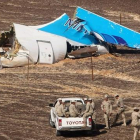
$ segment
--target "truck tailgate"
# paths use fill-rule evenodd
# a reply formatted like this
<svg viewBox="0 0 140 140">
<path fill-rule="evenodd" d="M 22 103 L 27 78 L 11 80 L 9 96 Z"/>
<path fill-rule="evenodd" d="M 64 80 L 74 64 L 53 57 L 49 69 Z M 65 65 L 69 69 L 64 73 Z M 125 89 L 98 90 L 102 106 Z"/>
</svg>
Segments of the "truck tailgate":
<svg viewBox="0 0 140 140">
<path fill-rule="evenodd" d="M 65 129 L 65 130 L 68 129 L 66 130 L 71 129 L 71 130 L 74 129 L 72 130 L 77 129 L 78 130 L 79 129 L 80 130 L 85 128 L 83 128 L 84 122 L 83 121 L 83 117 L 79 117 L 81 118 L 77 117 L 73 118 L 73 117 L 66 118 L 62 117 L 59 117 L 57 121 L 58 123 L 58 128 L 59 130 L 62 129 L 60 130 Z M 88 117 L 87 120 L 87 127 L 86 128 L 90 129 L 92 126 L 92 121 L 91 117 Z"/>
<path fill-rule="evenodd" d="M 62 121 L 62 126 L 67 127 L 68 126 L 72 127 L 77 126 L 83 126 L 84 122 L 83 124 L 83 118 L 77 118 L 79 117 L 75 118 L 63 118 Z"/>
</svg>

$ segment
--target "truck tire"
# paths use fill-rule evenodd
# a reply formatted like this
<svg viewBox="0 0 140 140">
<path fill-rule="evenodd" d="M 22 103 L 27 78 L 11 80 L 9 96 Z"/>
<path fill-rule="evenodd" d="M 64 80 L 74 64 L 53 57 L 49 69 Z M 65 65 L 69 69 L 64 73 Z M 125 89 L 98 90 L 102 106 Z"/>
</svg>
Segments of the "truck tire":
<svg viewBox="0 0 140 140">
<path fill-rule="evenodd" d="M 55 128 L 55 125 L 51 118 L 51 115 L 49 115 L 49 123 L 51 127 Z"/>
<path fill-rule="evenodd" d="M 56 136 L 61 136 L 61 131 L 57 130 L 56 131 Z"/>
</svg>

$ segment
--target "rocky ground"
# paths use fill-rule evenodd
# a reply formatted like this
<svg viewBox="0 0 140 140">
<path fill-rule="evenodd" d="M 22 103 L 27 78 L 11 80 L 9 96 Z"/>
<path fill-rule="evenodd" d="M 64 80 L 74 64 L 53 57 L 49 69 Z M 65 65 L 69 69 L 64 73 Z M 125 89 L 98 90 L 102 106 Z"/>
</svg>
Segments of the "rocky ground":
<svg viewBox="0 0 140 140">
<path fill-rule="evenodd" d="M 119 50 L 118 52 L 122 54 L 119 58 L 109 54 L 93 58 L 94 72 L 94 79 L 92 82 L 91 73 L 91 58 L 87 58 L 74 60 L 67 59 L 56 64 L 50 65 L 33 65 L 29 66 L 29 75 L 27 73 L 28 67 L 8 68 L 0 71 L 0 140 L 38 140 L 61 139 L 80 139 L 109 140 L 131 140 L 133 136 L 133 129 L 130 124 L 131 120 L 131 114 L 133 106 L 140 106 L 139 102 L 140 98 L 139 91 L 140 93 L 140 77 L 139 73 L 140 63 L 140 56 L 139 52 L 128 50 Z M 93 0 L 72 0 L 61 0 L 63 1 L 55 0 L 52 1 L 48 0 L 39 0 L 41 1 L 33 0 L 0 0 L 0 30 L 9 30 L 9 27 L 12 22 L 29 25 L 36 25 L 45 23 L 55 19 L 65 12 L 72 17 L 76 6 L 80 6 L 119 23 L 119 16 L 122 12 L 122 24 L 137 31 L 140 31 L 139 22 L 140 24 L 140 18 L 139 1 L 127 0 L 105 0 L 107 1 L 101 0 L 97 1 Z M 97 120 L 99 131 L 98 133 L 93 132 L 92 136 L 79 133 L 67 133 L 60 137 L 55 137 L 55 129 L 50 127 L 48 122 L 50 107 L 49 109 L 48 104 L 54 102 L 59 97 L 85 97 L 88 96 L 92 97 L 95 99 L 98 117 Z M 123 98 L 125 103 L 128 126 L 124 127 L 120 125 L 121 121 L 120 119 L 117 126 L 108 131 L 104 129 L 104 123 L 103 114 L 100 109 L 101 102 L 105 93 L 108 93 L 113 101 L 113 97 L 116 93 L 120 93 Z"/>
</svg>

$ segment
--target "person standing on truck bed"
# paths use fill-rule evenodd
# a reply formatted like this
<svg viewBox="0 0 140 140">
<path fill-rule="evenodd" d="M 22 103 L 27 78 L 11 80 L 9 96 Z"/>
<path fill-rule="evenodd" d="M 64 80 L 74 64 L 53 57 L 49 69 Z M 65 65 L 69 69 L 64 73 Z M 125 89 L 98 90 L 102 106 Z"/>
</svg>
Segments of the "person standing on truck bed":
<svg viewBox="0 0 140 140">
<path fill-rule="evenodd" d="M 87 125 L 87 119 L 88 117 L 93 115 L 93 111 L 91 103 L 91 99 L 90 98 L 86 100 L 85 99 L 86 109 L 83 113 L 82 112 L 84 124 L 83 127 L 86 127 Z"/>
<path fill-rule="evenodd" d="M 104 128 L 109 129 L 110 129 L 110 117 L 112 114 L 112 105 L 110 100 L 109 99 L 107 93 L 104 98 L 104 100 L 101 105 L 101 108 L 104 113 L 104 116 L 106 127 Z"/>
<path fill-rule="evenodd" d="M 65 101 L 61 101 L 63 102 L 60 102 L 60 106 L 57 107 L 56 113 L 59 117 L 63 117 L 66 116 L 65 103 Z"/>
<path fill-rule="evenodd" d="M 116 94 L 115 97 L 115 105 L 117 108 L 117 113 L 114 120 L 113 125 L 115 125 L 117 121 L 121 114 L 123 119 L 123 124 L 121 125 L 126 126 L 126 120 L 124 110 L 125 112 L 123 100 L 121 97 L 120 98 L 118 94 Z"/>
<path fill-rule="evenodd" d="M 132 113 L 132 120 L 131 124 L 134 128 L 134 133 L 133 140 L 136 140 L 137 138 L 138 133 L 140 130 L 140 115 L 139 108 L 136 107 L 132 110 L 134 110 Z M 139 135 L 139 137 L 140 137 L 140 136 Z"/>
<path fill-rule="evenodd" d="M 70 117 L 77 117 L 79 114 L 77 108 L 76 110 L 75 102 L 76 101 L 72 100 L 70 105 L 69 108 L 69 113 Z"/>
</svg>

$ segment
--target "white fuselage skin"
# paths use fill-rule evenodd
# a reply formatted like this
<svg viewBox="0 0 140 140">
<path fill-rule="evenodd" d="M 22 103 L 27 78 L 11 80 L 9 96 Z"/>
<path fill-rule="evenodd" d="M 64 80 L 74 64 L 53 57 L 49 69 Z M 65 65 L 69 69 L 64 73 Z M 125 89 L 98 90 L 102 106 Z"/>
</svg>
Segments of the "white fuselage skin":
<svg viewBox="0 0 140 140">
<path fill-rule="evenodd" d="M 3 57 L 1 57 L 1 60 L 3 67 L 13 67 L 22 66 L 33 63 L 38 63 L 51 64 L 56 63 L 64 59 L 65 59 L 67 52 L 67 42 L 68 40 L 70 44 L 75 45 L 84 46 L 84 44 L 81 44 L 60 36 L 53 34 L 41 31 L 31 27 L 32 26 L 28 26 L 17 24 L 13 24 L 14 26 L 15 34 L 15 38 L 19 43 L 21 46 L 19 53 L 16 54 L 16 57 L 14 57 L 11 59 Z M 101 54 L 103 54 L 108 53 L 108 49 L 104 48 L 106 47 L 100 45 L 96 45 L 95 46 L 97 46 L 98 50 L 96 53 Z M 21 56 L 20 52 L 27 54 L 26 53 L 28 50 L 28 55 L 26 55 Z M 95 47 L 92 44 L 91 47 Z M 30 61 L 28 63 L 28 57 Z"/>
<path fill-rule="evenodd" d="M 21 49 L 23 51 L 29 51 L 29 57 L 33 64 L 34 63 L 41 63 L 52 64 L 60 61 L 64 59 L 66 55 L 67 51 L 66 38 L 52 34 L 37 30 L 33 28 L 23 25 L 18 24 L 14 24 L 15 33 L 15 37 L 21 46 L 20 50 Z M 22 58 L 17 55 L 17 58 L 15 57 L 11 60 L 8 59 L 3 57 L 1 58 L 2 64 L 2 65 L 7 67 L 22 66 L 28 64 L 27 57 L 28 56 L 22 57 Z M 45 44 L 50 44 L 48 45 L 52 48 L 51 49 L 50 55 L 49 58 L 46 52 L 40 53 L 41 47 L 44 47 L 44 45 L 42 46 L 39 45 L 39 42 L 43 42 Z M 43 60 L 38 58 L 43 57 L 46 59 L 46 62 L 42 61 L 44 62 L 40 61 Z M 48 61 L 48 60 L 51 55 L 51 62 Z M 41 43 L 40 43 L 41 45 L 43 44 Z M 43 48 L 46 49 L 48 48 Z"/>
</svg>

